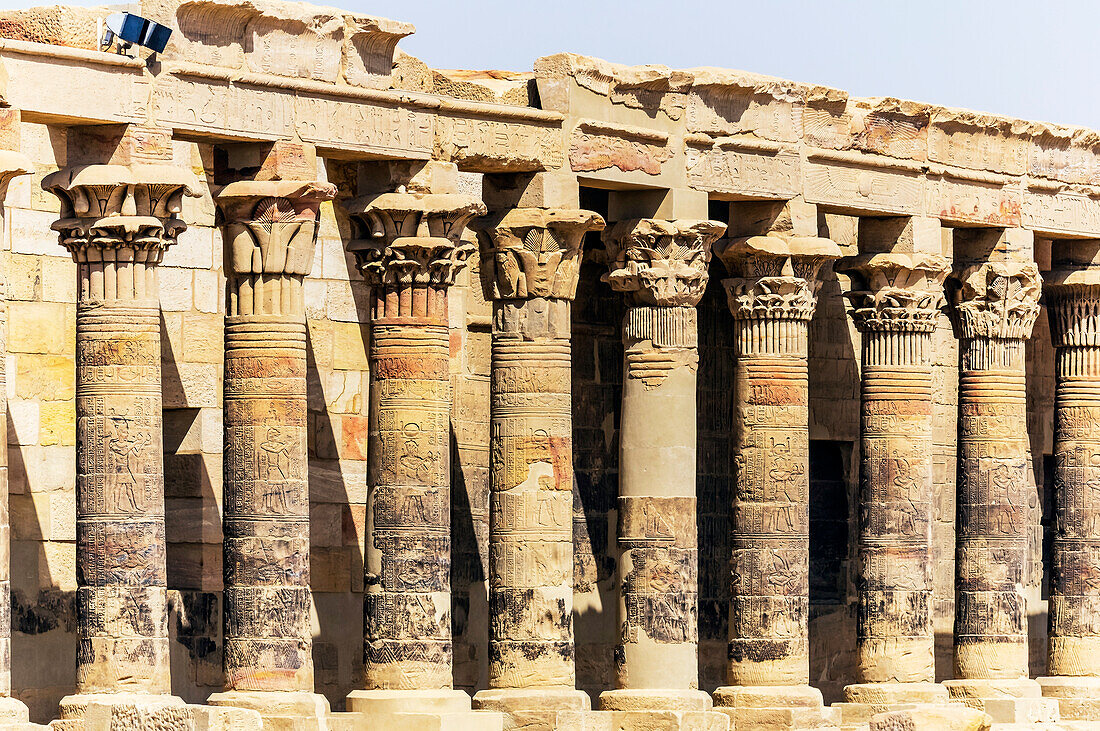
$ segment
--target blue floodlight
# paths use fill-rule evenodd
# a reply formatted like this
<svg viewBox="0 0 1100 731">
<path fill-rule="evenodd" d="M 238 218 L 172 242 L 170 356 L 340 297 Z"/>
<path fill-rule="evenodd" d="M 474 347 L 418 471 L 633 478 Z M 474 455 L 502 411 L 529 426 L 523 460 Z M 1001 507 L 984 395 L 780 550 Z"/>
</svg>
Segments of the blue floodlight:
<svg viewBox="0 0 1100 731">
<path fill-rule="evenodd" d="M 164 51 L 172 31 L 168 27 L 134 14 L 122 12 L 109 15 L 105 20 L 107 29 L 103 41 L 103 46 L 107 49 L 116 38 L 123 49 L 135 44 L 148 48 L 154 52 L 159 53 Z"/>
</svg>

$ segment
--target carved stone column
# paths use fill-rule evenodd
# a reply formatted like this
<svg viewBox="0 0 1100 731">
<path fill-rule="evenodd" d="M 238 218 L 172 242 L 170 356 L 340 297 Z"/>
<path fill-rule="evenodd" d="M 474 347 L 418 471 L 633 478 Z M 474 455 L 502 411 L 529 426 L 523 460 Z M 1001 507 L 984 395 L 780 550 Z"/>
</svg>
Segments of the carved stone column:
<svg viewBox="0 0 1100 731">
<path fill-rule="evenodd" d="M 573 501 L 570 313 L 578 282 L 584 233 L 604 228 L 602 217 L 587 211 L 524 208 L 486 222 L 482 243 L 481 271 L 487 295 L 493 302 L 490 469 L 489 585 L 490 593 L 489 688 L 474 695 L 474 707 L 508 713 L 512 723 L 527 729 L 554 728 L 557 711 L 591 709 L 589 695 L 575 689 L 575 663 L 572 621 L 573 593 Z"/>
<path fill-rule="evenodd" d="M 1041 279 L 1033 262 L 991 261 L 962 268 L 952 279 L 954 314 L 960 341 L 960 354 L 956 585 L 954 667 L 956 679 L 944 682 L 953 696 L 981 706 L 985 699 L 1039 695 L 1038 685 L 1028 679 L 1028 648 L 1026 604 L 1022 589 L 1028 552 L 1028 515 L 1037 497 L 1029 485 L 1030 458 L 1027 426 L 1024 349 L 1038 314 Z"/>
<path fill-rule="evenodd" d="M 10 536 L 8 478 L 6 383 L 4 362 L 0 361 L 0 435 L 5 435 L 0 441 L 0 721 L 27 721 L 29 713 L 25 703 L 11 697 L 11 613 L 10 571 Z M 6 196 L 9 184 L 16 177 L 33 172 L 33 165 L 27 157 L 17 152 L 0 150 L 0 206 Z M 7 319 L 6 296 L 7 287 L 5 279 L 0 274 L 0 353 L 6 353 L 6 329 Z M 19 120 L 17 114 L 13 124 L 18 128 Z M 0 215 L 0 228 L 4 219 Z"/>
<path fill-rule="evenodd" d="M 735 726 L 777 716 L 782 724 L 776 728 L 803 728 L 827 720 L 820 691 L 809 686 L 808 629 L 808 497 L 809 477 L 808 324 L 815 310 L 821 268 L 841 252 L 831 240 L 813 237 L 770 235 L 733 240 L 718 253 L 734 277 L 724 281 L 734 322 L 736 347 L 734 438 L 735 483 L 733 496 L 729 667 L 728 686 L 715 690 L 714 702 L 733 717 Z"/>
<path fill-rule="evenodd" d="M 61 218 L 52 226 L 76 261 L 78 275 L 76 393 L 77 445 L 77 695 L 62 700 L 63 717 L 80 716 L 88 705 L 126 700 L 120 694 L 166 696 L 170 691 L 165 562 L 165 529 L 162 455 L 161 360 L 157 265 L 186 225 L 179 217 L 182 195 L 197 195 L 198 185 L 192 172 L 165 164 L 79 165 L 47 176 L 42 185 L 61 200 Z"/>
<path fill-rule="evenodd" d="M 1045 289 L 1052 341 L 1056 351 L 1055 431 L 1054 438 L 1054 497 L 1055 530 L 1050 581 L 1048 672 L 1050 676 L 1037 679 L 1045 696 L 1059 699 L 1061 717 L 1066 720 L 1100 721 L 1100 268 L 1084 264 L 1058 267 L 1046 277 Z"/>
<path fill-rule="evenodd" d="M 836 268 L 852 275 L 851 315 L 862 336 L 861 445 L 857 592 L 857 646 L 859 682 L 844 689 L 848 702 L 871 705 L 920 702 L 946 702 L 947 691 L 935 683 L 933 609 L 932 507 L 933 503 L 932 338 L 938 313 L 944 304 L 943 282 L 950 268 L 946 258 L 933 254 L 882 253 L 846 258 Z"/>
<path fill-rule="evenodd" d="M 698 356 L 696 307 L 706 287 L 712 243 L 725 231 L 725 225 L 714 221 L 637 219 L 618 222 L 604 234 L 610 270 L 605 279 L 628 299 L 623 323 L 624 375 L 621 411 L 618 514 L 619 622 L 616 689 L 600 694 L 601 709 L 614 711 L 653 710 L 700 711 L 711 707 L 710 695 L 698 690 L 698 553 L 696 519 L 696 389 Z"/>
<path fill-rule="evenodd" d="M 365 689 L 352 692 L 347 699 L 348 710 L 373 714 L 396 710 L 462 711 L 471 708 L 468 694 L 452 689 L 450 562 L 450 431 L 451 393 L 449 376 L 448 289 L 476 246 L 462 238 L 466 224 L 475 216 L 486 213 L 483 203 L 459 194 L 389 193 L 348 203 L 355 230 L 349 246 L 372 289 L 371 374 L 365 598 Z"/>
<path fill-rule="evenodd" d="M 323 717 L 329 708 L 325 697 L 314 693 L 309 573 L 310 547 L 306 399 L 306 330 L 303 283 L 313 264 L 320 202 L 333 199 L 337 189 L 327 182 L 285 181 L 239 181 L 226 186 L 217 197 L 224 217 L 228 294 L 225 324 L 224 431 L 224 532 L 225 692 L 210 696 L 209 704 L 251 708 L 265 715 Z"/>
</svg>

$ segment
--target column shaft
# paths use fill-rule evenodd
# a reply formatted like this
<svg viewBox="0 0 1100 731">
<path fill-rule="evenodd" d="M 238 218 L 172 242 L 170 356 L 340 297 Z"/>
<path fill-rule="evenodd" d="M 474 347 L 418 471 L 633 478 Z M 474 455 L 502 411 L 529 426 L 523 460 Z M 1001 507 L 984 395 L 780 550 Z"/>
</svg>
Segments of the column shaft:
<svg viewBox="0 0 1100 731">
<path fill-rule="evenodd" d="M 636 306 L 628 308 L 623 327 L 625 359 L 620 439 L 620 477 L 618 521 L 621 644 L 617 662 L 617 687 L 624 689 L 698 689 L 698 563 L 696 513 L 696 389 L 698 357 L 696 309 L 692 306 Z"/>
<path fill-rule="evenodd" d="M 732 524 L 732 586 L 728 680 L 730 685 L 804 685 L 808 683 L 808 496 L 809 476 L 807 319 L 735 319 L 735 346 L 738 358 L 735 370 L 734 456 L 736 471 Z"/>
<path fill-rule="evenodd" d="M 79 293 L 76 330 L 77 505 L 76 509 L 78 604 L 77 688 L 80 693 L 130 691 L 160 693 L 170 692 L 167 622 L 161 407 L 160 330 L 156 272 L 133 247 L 103 250 L 102 260 L 78 261 Z"/>
<path fill-rule="evenodd" d="M 452 655 L 450 615 L 450 416 L 449 343 L 446 287 L 374 288 L 372 311 L 369 486 L 366 566 L 367 584 L 364 598 L 366 683 L 368 689 L 417 690 L 452 687 Z"/>
<path fill-rule="evenodd" d="M 1054 676 L 1100 676 L 1100 425 L 1100 286 L 1061 285 L 1050 287 L 1047 292 L 1053 344 L 1056 348 L 1056 378 L 1054 456 L 1054 498 L 1055 530 L 1050 581 L 1048 674 Z"/>
<path fill-rule="evenodd" d="M 313 691 L 313 670 L 311 647 L 309 569 L 309 499 L 307 483 L 306 366 L 305 322 L 275 315 L 237 314 L 226 317 L 225 344 L 225 486 L 224 521 L 226 638 L 225 643 L 226 689 L 268 691 L 272 690 Z M 251 288 L 252 282 L 241 282 L 237 286 Z M 270 283 L 278 288 L 282 283 L 277 279 Z"/>
<path fill-rule="evenodd" d="M 930 360 L 931 332 L 864 331 L 863 345 L 858 594 L 857 649 L 862 682 L 934 682 L 934 635 L 932 625 L 931 523 L 932 519 L 932 374 Z"/>
<path fill-rule="evenodd" d="M 1030 495 L 1028 479 L 1029 463 L 1023 340 L 964 339 L 959 391 L 959 460 L 957 566 L 957 599 L 955 629 L 955 676 L 961 679 L 1021 678 L 1028 676 L 1027 617 L 1022 577 L 1028 553 L 1028 516 Z"/>
<path fill-rule="evenodd" d="M 573 484 L 571 417 L 570 301 L 542 297 L 494 302 L 492 345 L 489 572 L 490 586 L 489 688 L 575 687 L 575 674 L 572 620 L 572 578 L 573 566 L 572 521 Z"/>
</svg>

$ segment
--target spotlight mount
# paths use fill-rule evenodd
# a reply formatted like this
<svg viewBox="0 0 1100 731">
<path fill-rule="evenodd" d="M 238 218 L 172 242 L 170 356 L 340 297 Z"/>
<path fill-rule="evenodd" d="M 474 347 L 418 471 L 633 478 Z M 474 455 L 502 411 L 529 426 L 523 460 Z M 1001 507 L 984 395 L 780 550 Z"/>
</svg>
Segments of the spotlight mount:
<svg viewBox="0 0 1100 731">
<path fill-rule="evenodd" d="M 149 49 L 155 53 L 163 52 L 172 32 L 170 28 L 132 13 L 122 12 L 109 15 L 104 21 L 106 28 L 103 33 L 100 44 L 103 50 L 107 50 L 117 42 L 119 54 L 124 54 L 135 44 Z"/>
</svg>

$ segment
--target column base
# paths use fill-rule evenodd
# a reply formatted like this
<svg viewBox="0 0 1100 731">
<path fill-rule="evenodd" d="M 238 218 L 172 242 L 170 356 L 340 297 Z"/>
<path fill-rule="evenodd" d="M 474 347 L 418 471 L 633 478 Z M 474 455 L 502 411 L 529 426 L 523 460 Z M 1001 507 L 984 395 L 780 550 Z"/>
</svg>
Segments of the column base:
<svg viewBox="0 0 1100 731">
<path fill-rule="evenodd" d="M 873 715 L 897 711 L 911 710 L 922 705 L 940 706 L 951 702 L 947 689 L 940 684 L 928 682 L 896 683 L 864 683 L 845 686 L 845 702 L 832 704 L 832 708 L 840 710 L 842 725 L 846 727 L 869 723 Z"/>
<path fill-rule="evenodd" d="M 1100 722 L 1100 677 L 1092 676 L 1049 676 L 1036 679 L 1045 698 L 1057 700 L 1060 718 L 1067 721 L 1079 721 Z"/>
<path fill-rule="evenodd" d="M 586 692 L 568 688 L 533 688 L 488 689 L 477 692 L 473 698 L 473 707 L 478 710 L 493 711 L 503 714 L 505 731 L 512 729 L 522 729 L 526 731 L 554 731 L 559 728 L 558 717 L 560 713 L 569 711 L 582 712 L 591 712 L 591 699 Z"/>
<path fill-rule="evenodd" d="M 301 691 L 255 691 L 233 690 L 214 694 L 208 696 L 206 704 L 216 707 L 230 707 L 255 711 L 262 717 L 264 731 L 326 731 L 326 719 L 330 712 L 329 702 L 323 695 Z"/>
<path fill-rule="evenodd" d="M 726 714 L 730 719 L 731 726 L 739 731 L 803 731 L 811 729 L 815 731 L 836 731 L 840 728 L 841 716 L 840 710 L 824 706 L 822 694 L 819 690 L 810 686 L 727 686 L 716 689 L 713 695 L 714 710 Z"/>
<path fill-rule="evenodd" d="M 730 731 L 732 727 L 730 718 L 727 714 L 714 711 L 668 710 L 602 710 L 598 711 L 566 711 L 558 713 L 556 731 Z"/>
<path fill-rule="evenodd" d="M 4 696 L 0 698 L 0 724 L 18 722 L 29 722 L 29 712 L 28 708 L 22 701 L 8 696 Z"/>
<path fill-rule="evenodd" d="M 976 709 L 970 708 L 960 703 L 949 702 L 941 704 L 917 704 L 911 709 L 893 711 L 874 715 L 869 721 L 867 728 L 871 731 L 894 731 L 899 728 L 909 731 L 979 731 L 988 730 L 992 722 L 989 715 Z"/>
<path fill-rule="evenodd" d="M 1050 723 L 1059 721 L 1058 701 L 1043 697 L 1041 686 L 1034 680 L 1022 678 L 1018 679 L 983 679 L 947 680 L 942 683 L 953 698 L 972 708 L 983 711 L 991 716 L 994 723 Z"/>
<path fill-rule="evenodd" d="M 502 731 L 505 721 L 500 713 L 471 709 L 471 697 L 463 691 L 450 689 L 429 689 L 425 690 L 357 690 L 348 695 L 346 703 L 348 712 L 330 714 L 329 731 L 373 731 L 380 728 L 389 731 Z"/>
<path fill-rule="evenodd" d="M 194 711 L 180 698 L 166 694 L 134 693 L 121 692 L 117 693 L 94 693 L 76 694 L 64 697 L 59 704 L 60 720 L 82 720 L 86 731 L 110 731 L 127 728 L 154 728 L 160 731 L 192 731 L 194 724 Z"/>
<path fill-rule="evenodd" d="M 606 711 L 707 711 L 713 707 L 713 702 L 709 694 L 703 691 L 692 689 L 616 689 L 601 693 L 599 697 L 600 709 Z"/>
</svg>

